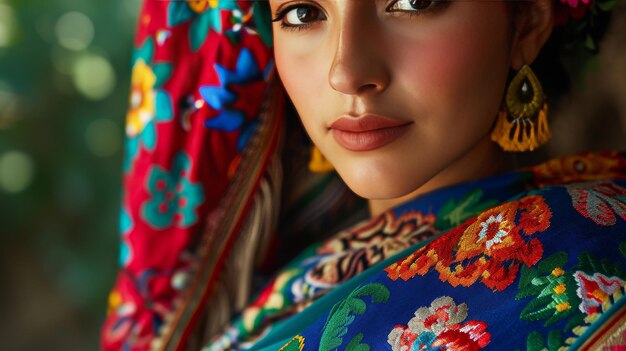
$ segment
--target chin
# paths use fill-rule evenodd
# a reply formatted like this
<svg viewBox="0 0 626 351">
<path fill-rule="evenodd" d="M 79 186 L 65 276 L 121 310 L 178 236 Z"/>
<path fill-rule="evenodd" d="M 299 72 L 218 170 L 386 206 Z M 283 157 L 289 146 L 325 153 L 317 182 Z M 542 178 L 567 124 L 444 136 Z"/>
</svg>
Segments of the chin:
<svg viewBox="0 0 626 351">
<path fill-rule="evenodd" d="M 369 200 L 387 200 L 399 198 L 410 194 L 427 182 L 428 178 L 421 181 L 420 177 L 406 175 L 406 177 L 399 173 L 392 174 L 388 168 L 382 171 L 373 170 L 367 167 L 353 168 L 347 168 L 337 169 L 340 176 L 351 190 L 359 196 Z"/>
</svg>

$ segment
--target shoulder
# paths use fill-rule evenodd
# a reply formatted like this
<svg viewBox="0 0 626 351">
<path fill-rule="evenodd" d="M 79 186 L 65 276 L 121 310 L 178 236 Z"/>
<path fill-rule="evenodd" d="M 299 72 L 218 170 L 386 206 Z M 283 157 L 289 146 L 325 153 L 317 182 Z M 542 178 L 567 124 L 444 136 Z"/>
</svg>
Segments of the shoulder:
<svg viewBox="0 0 626 351">
<path fill-rule="evenodd" d="M 547 185 L 519 194 L 513 199 L 486 210 L 387 267 L 385 271 L 388 279 L 402 284 L 396 286 L 396 292 L 410 289 L 423 291 L 426 287 L 456 298 L 474 309 L 473 316 L 489 325 L 491 341 L 489 345 L 498 348 L 511 346 L 513 342 L 520 347 L 539 350 L 553 346 L 568 347 L 594 339 L 597 347 L 597 335 L 609 336 L 620 335 L 616 325 L 624 325 L 626 282 L 626 181 L 619 179 L 598 179 L 594 180 Z M 516 329 L 515 335 L 511 335 L 510 328 Z"/>
</svg>

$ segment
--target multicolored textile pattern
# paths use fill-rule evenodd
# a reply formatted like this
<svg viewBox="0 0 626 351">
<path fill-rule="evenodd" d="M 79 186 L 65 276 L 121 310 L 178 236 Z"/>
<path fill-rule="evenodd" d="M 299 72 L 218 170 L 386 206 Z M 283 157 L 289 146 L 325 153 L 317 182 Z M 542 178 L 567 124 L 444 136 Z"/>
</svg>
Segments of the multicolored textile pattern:
<svg viewBox="0 0 626 351">
<path fill-rule="evenodd" d="M 267 86 L 266 76 L 273 65 L 268 33 L 260 34 L 255 28 L 254 3 L 247 1 L 150 1 L 144 2 L 136 39 L 129 107 L 126 128 L 126 152 L 124 166 L 124 190 L 121 217 L 121 271 L 109 300 L 109 313 L 102 331 L 102 347 L 106 350 L 146 350 L 159 331 L 164 319 L 173 309 L 173 301 L 179 296 L 196 264 L 193 243 L 206 226 L 207 219 L 220 202 L 237 167 L 241 153 L 254 131 Z"/>
<path fill-rule="evenodd" d="M 273 66 L 271 36 L 267 11 L 260 10 L 266 2 L 239 0 L 199 0 L 177 1 L 145 0 L 140 17 L 132 63 L 133 69 L 126 129 L 126 150 L 123 167 L 124 190 L 120 214 L 120 272 L 109 299 L 109 311 L 102 330 L 101 343 L 104 350 L 149 350 L 161 333 L 162 326 L 175 310 L 175 301 L 180 299 L 198 266 L 196 248 L 201 234 L 208 227 L 237 172 L 243 152 L 259 126 L 259 116 L 268 88 L 267 78 Z M 461 193 L 440 192 L 440 199 L 428 198 L 428 211 L 398 211 L 346 230 L 334 240 L 303 253 L 300 260 L 281 273 L 218 343 L 226 345 L 250 339 L 273 321 L 297 312 L 319 297 L 368 271 L 370 267 L 425 239 L 450 229 L 484 210 L 504 201 L 517 192 L 506 193 L 502 187 L 488 194 L 478 186 Z M 595 223 L 621 223 L 620 211 L 614 210 L 617 200 L 608 200 L 604 192 L 619 191 L 608 185 L 598 185 L 601 190 L 569 189 L 576 197 L 576 207 Z M 609 9 L 608 0 L 555 0 L 558 5 L 558 25 L 571 24 L 587 33 L 595 13 Z M 461 266 L 448 267 L 451 281 L 464 281 L 469 278 L 456 273 L 456 268 L 482 270 L 481 276 L 491 274 L 497 266 L 475 250 L 470 252 L 481 264 L 471 262 Z M 538 257 L 520 258 L 510 267 L 520 270 Z M 554 178 L 540 177 L 545 183 L 558 183 L 560 175 L 551 164 L 545 172 L 555 172 Z M 487 287 L 501 287 L 503 283 L 493 277 L 480 282 Z M 479 319 L 459 320 L 457 324 L 460 331 Z M 538 244 L 518 241 L 520 249 L 531 250 Z M 379 294 L 376 289 L 366 288 L 361 294 Z M 458 307 L 469 302 L 452 299 Z M 379 300 L 390 301 L 383 292 Z M 521 204 L 514 211 L 527 211 Z M 595 280 L 594 272 L 585 276 Z"/>
<path fill-rule="evenodd" d="M 582 341 L 579 337 L 603 325 L 603 317 L 626 305 L 626 254 L 626 155 L 615 153 L 590 153 L 550 160 L 538 166 L 444 189 L 420 196 L 390 211 L 339 233 L 320 245 L 315 246 L 278 273 L 227 332 L 213 341 L 205 350 L 477 350 L 562 350 Z M 626 347 L 626 335 L 620 339 Z"/>
</svg>

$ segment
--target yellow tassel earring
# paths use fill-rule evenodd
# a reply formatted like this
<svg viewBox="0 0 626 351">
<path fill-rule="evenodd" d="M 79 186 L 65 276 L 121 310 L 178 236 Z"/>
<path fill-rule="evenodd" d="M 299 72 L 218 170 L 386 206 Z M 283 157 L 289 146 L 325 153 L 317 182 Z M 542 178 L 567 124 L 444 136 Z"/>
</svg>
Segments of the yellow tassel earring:
<svg viewBox="0 0 626 351">
<path fill-rule="evenodd" d="M 334 170 L 334 166 L 326 159 L 318 148 L 314 145 L 311 149 L 311 158 L 308 167 L 311 172 L 318 173 L 326 173 L 330 172 Z"/>
<path fill-rule="evenodd" d="M 506 151 L 531 151 L 548 142 L 552 136 L 547 121 L 548 106 L 540 82 L 528 65 L 524 65 L 518 72 L 507 88 L 505 100 L 505 105 L 500 112 L 495 126 L 491 134 L 492 141 L 496 142 Z"/>
</svg>

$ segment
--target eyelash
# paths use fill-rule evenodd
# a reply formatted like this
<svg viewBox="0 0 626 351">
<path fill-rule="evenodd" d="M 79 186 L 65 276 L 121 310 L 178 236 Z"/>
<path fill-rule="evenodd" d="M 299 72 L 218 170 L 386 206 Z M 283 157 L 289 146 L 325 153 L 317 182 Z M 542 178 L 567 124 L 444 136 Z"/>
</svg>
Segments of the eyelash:
<svg viewBox="0 0 626 351">
<path fill-rule="evenodd" d="M 285 24 L 282 20 L 290 11 L 302 7 L 316 7 L 308 3 L 296 3 L 278 9 L 272 18 L 272 22 L 276 22 L 280 21 L 280 25 L 281 29 L 291 31 L 300 31 L 308 29 L 317 23 L 319 21 L 298 25 L 293 25 Z M 409 11 L 403 10 L 391 11 L 391 13 L 399 13 L 410 18 L 431 13 L 435 13 L 447 6 L 450 2 L 450 0 L 433 0 L 431 6 L 424 10 Z M 393 2 L 385 7 L 386 11 L 400 0 L 393 0 Z M 318 10 L 323 12 L 319 7 Z"/>
<path fill-rule="evenodd" d="M 308 23 L 300 25 L 293 25 L 285 24 L 282 20 L 290 11 L 302 7 L 315 7 L 311 5 L 306 3 L 295 3 L 278 9 L 275 14 L 271 22 L 276 22 L 280 21 L 280 25 L 281 29 L 285 30 L 296 31 L 306 30 L 307 29 L 315 24 L 315 22 Z M 321 11 L 321 9 L 318 10 Z"/>
</svg>

